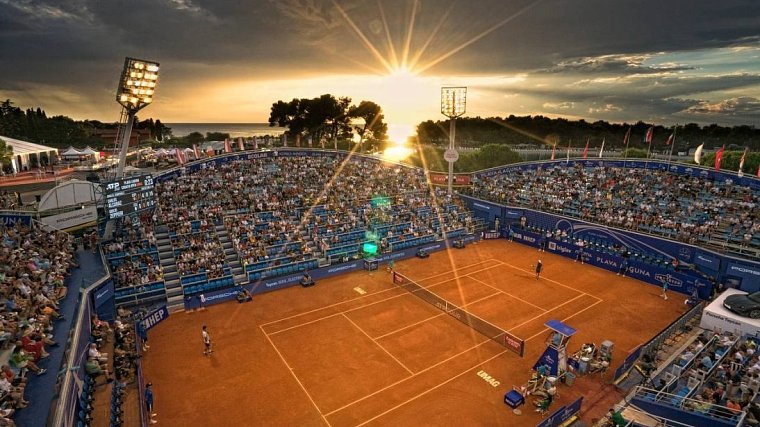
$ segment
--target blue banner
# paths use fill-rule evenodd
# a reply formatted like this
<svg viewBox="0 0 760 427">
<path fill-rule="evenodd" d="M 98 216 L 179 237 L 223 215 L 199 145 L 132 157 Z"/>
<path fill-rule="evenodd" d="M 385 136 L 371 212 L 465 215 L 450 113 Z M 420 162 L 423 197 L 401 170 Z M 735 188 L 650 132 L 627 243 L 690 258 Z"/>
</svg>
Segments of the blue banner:
<svg viewBox="0 0 760 427">
<path fill-rule="evenodd" d="M 28 215 L 18 214 L 2 213 L 0 216 L 0 225 L 10 227 L 20 223 L 26 226 L 30 226 L 31 224 L 32 216 Z"/>
<path fill-rule="evenodd" d="M 693 263 L 698 266 L 705 268 L 711 271 L 718 272 L 721 266 L 721 261 L 719 257 L 705 251 L 697 250 L 695 255 L 693 259 Z"/>
<path fill-rule="evenodd" d="M 632 368 L 634 363 L 639 359 L 641 352 L 643 346 L 638 346 L 634 351 L 627 356 L 623 362 L 615 371 L 613 377 L 613 381 L 617 381 L 620 377 L 626 373 Z"/>
<path fill-rule="evenodd" d="M 200 294 L 185 297 L 185 309 L 189 310 L 198 308 L 202 305 L 216 304 L 234 299 L 242 289 L 246 289 L 253 294 L 257 294 L 287 287 L 298 285 L 303 276 L 302 272 L 297 274 L 262 280 L 257 282 L 209 292 L 203 294 L 205 301 L 201 305 Z M 416 247 L 390 253 L 383 254 L 374 258 L 379 265 L 398 260 L 414 257 L 420 249 L 430 252 L 443 250 L 452 245 L 452 241 L 460 238 L 439 241 Z M 320 268 L 309 271 L 309 275 L 316 281 L 323 278 L 359 270 L 364 268 L 364 259 L 359 259 L 343 263 Z M 480 240 L 481 236 L 477 234 L 460 237 L 465 243 L 469 243 Z"/>
<path fill-rule="evenodd" d="M 503 218 L 507 219 L 511 219 L 518 220 L 522 217 L 523 213 L 523 211 L 518 209 L 510 208 L 504 208 L 502 214 Z"/>
<path fill-rule="evenodd" d="M 111 299 L 113 298 L 114 294 L 114 284 L 112 280 L 107 280 L 100 286 L 94 290 L 93 294 L 93 298 L 94 306 L 96 310 Z"/>
<path fill-rule="evenodd" d="M 145 316 L 141 322 L 143 327 L 146 332 L 157 325 L 167 318 L 168 318 L 169 314 L 168 310 L 166 306 L 163 306 L 158 309 L 152 312 Z"/>
<path fill-rule="evenodd" d="M 583 397 L 580 397 L 572 403 L 568 405 L 559 408 L 548 417 L 536 426 L 538 427 L 556 427 L 563 424 L 580 411 L 582 404 Z"/>
</svg>

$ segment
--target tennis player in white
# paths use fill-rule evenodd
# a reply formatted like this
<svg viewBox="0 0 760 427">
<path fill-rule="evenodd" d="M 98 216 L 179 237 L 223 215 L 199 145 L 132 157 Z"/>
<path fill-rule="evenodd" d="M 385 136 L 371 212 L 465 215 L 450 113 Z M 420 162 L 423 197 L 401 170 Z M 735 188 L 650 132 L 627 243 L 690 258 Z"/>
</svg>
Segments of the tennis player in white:
<svg viewBox="0 0 760 427">
<path fill-rule="evenodd" d="M 205 346 L 204 355 L 204 356 L 208 356 L 213 352 L 212 347 L 212 345 L 209 332 L 208 333 L 206 325 L 202 325 L 202 338 Z"/>
</svg>

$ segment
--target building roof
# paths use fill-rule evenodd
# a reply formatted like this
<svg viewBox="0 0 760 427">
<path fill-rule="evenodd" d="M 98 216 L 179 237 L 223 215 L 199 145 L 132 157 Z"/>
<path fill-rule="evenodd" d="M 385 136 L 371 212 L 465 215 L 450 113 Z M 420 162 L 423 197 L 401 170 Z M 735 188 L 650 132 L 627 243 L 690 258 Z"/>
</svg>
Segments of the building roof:
<svg viewBox="0 0 760 427">
<path fill-rule="evenodd" d="M 45 153 L 53 151 L 58 152 L 57 148 L 50 147 L 37 144 L 8 137 L 0 135 L 0 140 L 1 138 L 5 143 L 13 148 L 13 155 L 19 155 L 41 153 Z"/>
</svg>

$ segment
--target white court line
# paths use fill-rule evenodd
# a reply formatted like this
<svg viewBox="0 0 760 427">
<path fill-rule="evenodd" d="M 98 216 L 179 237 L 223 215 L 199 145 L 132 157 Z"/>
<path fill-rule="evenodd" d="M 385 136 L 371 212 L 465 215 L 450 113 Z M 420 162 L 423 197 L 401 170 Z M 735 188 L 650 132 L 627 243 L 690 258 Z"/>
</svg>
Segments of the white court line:
<svg viewBox="0 0 760 427">
<path fill-rule="evenodd" d="M 435 315 L 424 319 L 406 326 L 379 336 L 374 339 L 381 339 L 385 337 L 396 333 L 401 331 L 428 321 L 440 317 L 449 313 L 444 312 Z M 457 307 L 463 308 L 471 304 L 479 302 L 497 295 L 500 293 L 498 292 L 486 296 Z"/>
<path fill-rule="evenodd" d="M 492 342 L 492 340 L 488 339 L 483 341 L 448 358 L 427 367 L 416 373 L 411 377 L 407 377 L 380 389 L 377 390 L 372 393 L 360 398 L 341 407 L 325 414 L 326 417 L 345 409 L 359 402 L 367 399 L 383 391 L 393 387 L 412 378 L 420 375 L 438 366 L 456 358 L 487 343 Z"/>
<path fill-rule="evenodd" d="M 492 258 L 490 259 L 475 263 L 465 266 L 456 268 L 443 273 L 436 274 L 422 279 L 415 279 L 416 282 L 421 282 L 429 279 L 447 274 L 453 273 L 459 270 L 465 269 L 476 265 L 483 264 L 490 261 L 495 261 L 500 264 L 500 261 L 496 259 Z"/>
<path fill-rule="evenodd" d="M 545 312 L 549 311 L 545 309 L 529 302 L 513 295 L 500 289 L 486 283 L 476 278 L 470 276 L 466 276 L 478 282 L 499 292 L 503 294 L 505 294 L 517 300 L 534 307 Z"/>
<path fill-rule="evenodd" d="M 563 287 L 571 290 L 575 292 L 579 292 L 585 294 L 587 294 L 584 292 L 569 286 L 562 284 L 562 283 L 555 280 L 544 277 L 542 277 L 541 280 L 545 280 L 554 283 Z M 504 261 L 498 261 L 501 263 L 506 266 L 510 267 L 517 270 L 525 272 L 530 274 L 534 274 L 535 272 L 518 267 L 508 263 L 502 262 Z"/>
<path fill-rule="evenodd" d="M 382 290 L 347 300 L 331 304 L 307 311 L 272 321 L 260 324 L 260 326 L 266 326 L 315 312 L 336 306 L 372 296 L 378 294 L 398 289 L 397 287 L 391 287 L 391 288 Z M 480 262 L 461 267 L 459 269 L 463 269 L 490 261 L 495 261 L 500 263 L 500 261 L 494 259 L 490 259 L 485 261 Z M 458 269 L 455 269 L 447 272 L 441 273 L 421 280 L 425 280 L 454 272 Z M 495 265 L 481 270 L 477 270 L 472 273 L 483 271 L 487 269 L 499 266 L 500 264 Z M 415 280 L 416 282 L 420 281 Z"/>
<path fill-rule="evenodd" d="M 504 350 L 488 359 L 473 366 L 451 378 L 418 394 L 403 402 L 357 425 L 357 427 L 362 426 L 395 410 L 433 391 L 442 386 L 443 386 L 478 367 L 504 354 L 510 350 Z"/>
<path fill-rule="evenodd" d="M 411 293 L 404 291 L 401 294 L 386 298 L 363 305 L 345 310 L 344 311 L 321 317 L 314 320 L 302 323 L 283 329 L 269 333 L 269 335 L 273 335 L 293 329 L 310 324 L 346 313 L 354 311 L 393 299 L 405 296 Z M 426 286 L 419 285 L 425 289 L 427 289 L 458 279 L 454 278 Z M 274 323 L 278 321 L 260 325 L 261 326 L 265 326 Z M 290 318 L 301 316 L 297 315 L 295 316 L 291 316 Z M 484 270 L 476 270 L 480 272 Z M 391 288 L 395 290 L 399 288 Z M 465 277 L 464 275 L 459 277 Z"/>
<path fill-rule="evenodd" d="M 318 412 L 325 423 L 330 427 L 331 425 L 327 420 L 325 415 L 321 411 L 309 393 L 294 372 L 270 337 L 266 333 L 260 325 L 260 328 L 263 334 L 265 335 L 272 346 L 277 353 L 284 364 L 288 369 L 293 377 L 302 389 L 315 408 Z"/>
<path fill-rule="evenodd" d="M 373 338 L 365 331 L 351 319 L 342 312 L 344 318 L 345 318 L 352 324 L 368 338 L 370 339 L 387 354 L 397 362 L 401 366 L 411 375 L 413 376 L 414 372 L 412 371 L 397 358 L 384 347 Z"/>
<path fill-rule="evenodd" d="M 584 294 L 577 296 L 558 305 L 528 320 L 527 320 L 520 324 L 515 326 L 508 330 L 508 332 L 510 332 L 517 328 L 526 324 L 542 316 L 575 300 L 584 296 Z"/>
<path fill-rule="evenodd" d="M 561 320 L 564 322 L 569 319 L 583 312 L 588 310 L 598 304 L 604 301 L 600 299 L 600 300 L 581 310 Z M 538 333 L 524 340 L 526 342 L 536 337 L 546 333 L 550 329 L 546 328 L 545 329 Z"/>
</svg>

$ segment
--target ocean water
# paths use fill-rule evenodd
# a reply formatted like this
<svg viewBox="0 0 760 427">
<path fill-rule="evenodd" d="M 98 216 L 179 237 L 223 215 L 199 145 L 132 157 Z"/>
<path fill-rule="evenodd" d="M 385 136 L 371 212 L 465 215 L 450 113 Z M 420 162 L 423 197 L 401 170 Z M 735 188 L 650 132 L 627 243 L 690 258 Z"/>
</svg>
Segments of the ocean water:
<svg viewBox="0 0 760 427">
<path fill-rule="evenodd" d="M 271 127 L 266 123 L 168 123 L 165 125 L 172 129 L 172 134 L 176 137 L 185 136 L 193 132 L 199 132 L 205 136 L 207 132 L 216 132 L 229 133 L 232 138 L 241 137 L 264 136 L 269 135 L 278 136 L 285 132 L 287 128 L 275 127 Z"/>
</svg>

